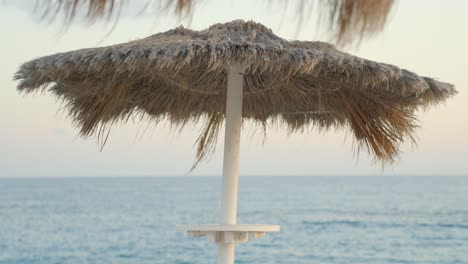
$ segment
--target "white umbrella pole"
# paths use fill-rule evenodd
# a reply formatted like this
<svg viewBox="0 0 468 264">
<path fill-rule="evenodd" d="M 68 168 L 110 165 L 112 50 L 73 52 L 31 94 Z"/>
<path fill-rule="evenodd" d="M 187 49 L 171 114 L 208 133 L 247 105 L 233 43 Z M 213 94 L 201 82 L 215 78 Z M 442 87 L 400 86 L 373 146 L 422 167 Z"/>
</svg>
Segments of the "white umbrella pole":
<svg viewBox="0 0 468 264">
<path fill-rule="evenodd" d="M 226 105 L 225 132 L 223 169 L 221 204 L 220 224 L 212 225 L 196 225 L 178 226 L 177 230 L 184 233 L 190 237 L 207 237 L 210 242 L 218 243 L 218 264 L 234 264 L 235 248 L 235 243 L 245 243 L 251 238 L 263 237 L 268 232 L 277 232 L 281 229 L 279 225 L 267 225 L 249 224 L 239 225 L 236 223 L 237 203 L 240 147 L 240 139 L 242 116 L 243 78 L 244 67 L 239 64 L 228 66 L 228 75 Z"/>
<path fill-rule="evenodd" d="M 241 65 L 231 65 L 228 69 L 228 82 L 226 104 L 225 135 L 223 169 L 222 189 L 221 212 L 221 224 L 228 225 L 236 225 L 237 202 L 238 184 L 239 164 L 240 138 L 242 115 L 243 72 Z M 218 243 L 218 264 L 234 264 L 235 243 Z"/>
</svg>

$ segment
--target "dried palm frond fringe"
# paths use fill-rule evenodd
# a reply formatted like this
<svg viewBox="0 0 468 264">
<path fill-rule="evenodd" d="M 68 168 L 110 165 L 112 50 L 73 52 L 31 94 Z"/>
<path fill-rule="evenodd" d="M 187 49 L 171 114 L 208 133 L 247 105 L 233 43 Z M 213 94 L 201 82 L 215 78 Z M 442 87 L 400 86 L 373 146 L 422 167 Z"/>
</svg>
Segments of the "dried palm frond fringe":
<svg viewBox="0 0 468 264">
<path fill-rule="evenodd" d="M 284 5 L 295 5 L 298 15 L 298 19 L 301 21 L 308 19 L 310 15 L 305 12 L 306 9 L 313 9 L 316 5 L 319 10 L 317 19 L 328 27 L 328 31 L 332 33 L 339 44 L 351 43 L 364 37 L 375 33 L 381 30 L 385 24 L 394 4 L 394 0 L 380 0 L 376 1 L 362 0 L 300 0 L 298 1 L 280 1 Z M 36 0 L 36 9 L 45 18 L 55 19 L 59 14 L 63 15 L 65 21 L 64 25 L 70 24 L 80 10 L 85 10 L 86 14 L 85 18 L 90 22 L 95 22 L 98 18 L 111 19 L 114 15 L 118 15 L 121 11 L 137 1 L 133 0 Z M 162 13 L 173 12 L 182 17 L 190 14 L 192 10 L 192 6 L 198 1 L 195 0 L 147 0 L 142 10 L 155 10 Z M 268 4 L 278 3 L 278 1 L 267 0 Z"/>
<path fill-rule="evenodd" d="M 277 36 L 269 29 L 258 23 L 239 21 L 214 25 L 204 31 L 193 31 L 182 27 L 128 43 L 99 48 L 78 50 L 35 59 L 22 65 L 14 77 L 20 81 L 18 89 L 23 92 L 31 92 L 40 89 L 47 89 L 66 102 L 66 108 L 71 118 L 80 129 L 83 136 L 99 135 L 105 139 L 105 128 L 116 122 L 124 122 L 137 114 L 143 114 L 157 122 L 167 120 L 177 126 L 183 127 L 190 123 L 205 122 L 205 128 L 199 138 L 195 166 L 213 151 L 218 133 L 224 119 L 226 100 L 227 73 L 226 68 L 230 63 L 241 63 L 247 66 L 244 74 L 243 119 L 265 127 L 272 124 L 284 125 L 292 132 L 303 132 L 312 126 L 323 130 L 336 129 L 350 129 L 359 147 L 366 149 L 379 160 L 393 162 L 398 156 L 400 144 L 406 140 L 414 141 L 414 130 L 417 125 L 416 110 L 442 102 L 457 93 L 454 87 L 450 84 L 419 76 L 412 72 L 387 64 L 370 61 L 340 51 L 330 44 L 319 42 L 288 41 Z"/>
<path fill-rule="evenodd" d="M 320 1 L 325 12 L 320 12 L 322 20 L 328 20 L 327 24 L 330 32 L 334 33 L 338 44 L 342 45 L 356 40 L 360 41 L 364 36 L 368 36 L 377 33 L 384 27 L 394 4 L 394 0 L 379 0 L 375 1 L 371 0 L 320 0 Z"/>
</svg>

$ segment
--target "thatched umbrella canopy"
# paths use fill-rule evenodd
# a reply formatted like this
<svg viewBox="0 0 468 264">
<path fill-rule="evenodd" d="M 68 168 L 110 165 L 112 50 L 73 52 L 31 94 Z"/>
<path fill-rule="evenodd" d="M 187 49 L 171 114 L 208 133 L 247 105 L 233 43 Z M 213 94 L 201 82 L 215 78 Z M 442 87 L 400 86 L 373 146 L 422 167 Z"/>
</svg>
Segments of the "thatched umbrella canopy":
<svg viewBox="0 0 468 264">
<path fill-rule="evenodd" d="M 417 120 L 414 113 L 422 107 L 439 103 L 456 93 L 453 86 L 388 64 L 374 62 L 339 51 L 332 45 L 323 42 L 301 41 L 289 41 L 276 36 L 269 28 L 254 22 L 235 21 L 224 24 L 216 24 L 203 31 L 195 31 L 181 27 L 145 38 L 118 45 L 67 52 L 35 59 L 22 65 L 14 78 L 20 81 L 18 89 L 24 93 L 47 88 L 54 94 L 65 101 L 70 116 L 80 129 L 83 136 L 102 135 L 106 126 L 118 121 L 124 121 L 138 113 L 142 113 L 157 122 L 167 119 L 174 124 L 182 126 L 203 119 L 206 123 L 205 130 L 199 139 L 197 162 L 214 147 L 218 130 L 224 119 L 226 100 L 227 66 L 233 64 L 245 65 L 242 120 L 250 120 L 265 126 L 270 122 L 280 123 L 293 131 L 301 131 L 310 126 L 322 129 L 337 128 L 349 129 L 354 135 L 359 147 L 367 148 L 376 158 L 385 161 L 392 161 L 397 157 L 399 144 L 412 137 Z"/>
<path fill-rule="evenodd" d="M 214 25 L 203 31 L 193 31 L 182 27 L 128 43 L 99 48 L 79 50 L 40 58 L 23 64 L 15 76 L 20 82 L 17 89 L 26 93 L 46 88 L 65 101 L 70 116 L 81 129 L 82 135 L 87 136 L 94 134 L 103 135 L 106 125 L 126 120 L 140 112 L 158 122 L 167 119 L 180 126 L 203 119 L 207 124 L 199 140 L 197 163 L 214 147 L 219 127 L 226 120 L 222 191 L 221 196 L 221 225 L 192 225 L 179 228 L 189 236 L 208 236 L 211 241 L 218 243 L 218 264 L 234 264 L 235 243 L 247 242 L 249 236 L 257 237 L 273 231 L 279 231 L 279 226 L 236 224 L 240 130 L 243 119 L 266 126 L 269 121 L 279 123 L 294 131 L 301 131 L 310 126 L 326 130 L 330 128 L 347 128 L 353 133 L 358 144 L 366 148 L 379 159 L 392 162 L 398 154 L 399 143 L 412 136 L 416 124 L 415 112 L 422 107 L 442 102 L 456 93 L 453 86 L 391 65 L 370 61 L 341 52 L 332 45 L 321 42 L 288 41 L 277 36 L 269 29 L 254 22 L 235 21 L 228 23 Z"/>
<path fill-rule="evenodd" d="M 264 0 L 270 5 L 277 5 L 292 6 L 296 11 L 296 19 L 299 24 L 303 21 L 310 18 L 310 11 L 318 10 L 317 20 L 320 24 L 325 26 L 339 44 L 351 43 L 355 41 L 359 41 L 362 37 L 369 36 L 381 30 L 384 26 L 395 2 L 394 0 L 380 0 L 376 1 L 362 0 L 318 0 L 282 1 Z M 36 0 L 36 10 L 45 18 L 49 18 L 53 20 L 59 17 L 63 18 L 66 25 L 70 24 L 79 12 L 84 13 L 87 21 L 92 23 L 99 19 L 103 18 L 109 20 L 114 18 L 118 18 L 120 13 L 134 5 L 141 4 L 141 0 Z M 195 6 L 200 0 L 146 0 L 142 10 L 153 10 L 160 14 L 165 14 L 175 12 L 179 17 L 183 18 L 191 15 Z"/>
</svg>

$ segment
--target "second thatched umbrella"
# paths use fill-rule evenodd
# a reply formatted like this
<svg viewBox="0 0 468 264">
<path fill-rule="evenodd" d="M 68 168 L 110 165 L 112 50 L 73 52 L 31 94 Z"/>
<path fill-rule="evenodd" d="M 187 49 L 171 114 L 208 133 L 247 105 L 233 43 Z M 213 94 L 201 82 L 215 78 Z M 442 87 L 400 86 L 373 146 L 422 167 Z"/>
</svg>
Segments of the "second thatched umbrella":
<svg viewBox="0 0 468 264">
<path fill-rule="evenodd" d="M 65 101 L 69 113 L 84 136 L 96 134 L 104 138 L 106 126 L 115 122 L 124 121 L 138 113 L 144 114 L 158 122 L 165 119 L 180 126 L 203 119 L 206 123 L 204 131 L 198 141 L 197 162 L 213 149 L 221 123 L 226 120 L 221 208 L 221 225 L 189 226 L 181 229 L 194 236 L 207 236 L 219 244 L 219 263 L 234 263 L 234 243 L 246 241 L 249 235 L 261 235 L 268 231 L 279 231 L 279 226 L 236 225 L 238 167 L 241 123 L 245 119 L 265 125 L 269 122 L 276 122 L 284 125 L 292 131 L 302 131 L 311 125 L 322 129 L 347 128 L 354 134 L 358 146 L 366 148 L 377 158 L 384 161 L 393 161 L 398 155 L 400 143 L 412 137 L 416 125 L 415 110 L 441 102 L 457 93 L 452 85 L 421 76 L 395 66 L 366 60 L 339 51 L 332 45 L 321 42 L 288 41 L 277 36 L 269 29 L 255 22 L 234 21 L 229 23 L 214 25 L 204 31 L 193 31 L 182 27 L 128 43 L 106 47 L 80 50 L 44 57 L 25 63 L 14 77 L 20 81 L 18 90 L 28 92 L 46 88 Z"/>
</svg>

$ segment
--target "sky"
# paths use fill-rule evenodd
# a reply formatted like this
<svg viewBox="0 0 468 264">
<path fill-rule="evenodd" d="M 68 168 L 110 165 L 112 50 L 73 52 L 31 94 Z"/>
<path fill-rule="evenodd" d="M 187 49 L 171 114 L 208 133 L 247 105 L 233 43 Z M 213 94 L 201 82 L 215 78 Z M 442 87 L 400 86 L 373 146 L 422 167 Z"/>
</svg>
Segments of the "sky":
<svg viewBox="0 0 468 264">
<path fill-rule="evenodd" d="M 203 29 L 214 23 L 227 22 L 235 19 L 254 20 L 268 26 L 278 35 L 287 39 L 314 40 L 328 40 L 327 33 L 319 30 L 313 12 L 298 30 L 294 7 L 287 8 L 280 4 L 266 5 L 271 1 L 231 0 L 207 0 L 197 5 L 190 20 L 179 19 L 174 15 L 163 15 L 152 12 L 138 13 L 138 7 L 123 15 L 114 30 L 109 34 L 112 23 L 96 24 L 90 27 L 83 23 L 75 23 L 65 31 L 59 21 L 52 23 L 42 21 L 32 11 L 33 0 L 7 1 L 0 5 L 0 45 L 2 53 L 0 64 L 0 177 L 59 177 L 82 176 L 173 176 L 196 175 L 219 176 L 222 171 L 222 134 L 215 154 L 211 159 L 203 163 L 193 172 L 188 174 L 195 156 L 194 143 L 200 131 L 200 126 L 187 127 L 184 131 L 174 133 L 169 126 L 139 123 L 114 126 L 107 144 L 102 151 L 94 139 L 84 139 L 78 136 L 78 131 L 62 111 L 60 103 L 48 94 L 24 95 L 18 93 L 12 77 L 21 63 L 37 57 L 76 49 L 122 43 L 173 28 L 181 24 L 194 29 Z M 388 176 L 411 175 L 468 175 L 468 38 L 467 17 L 468 1 L 416 0 L 398 2 L 384 31 L 365 41 L 358 47 L 352 46 L 343 49 L 364 58 L 396 65 L 420 74 L 455 84 L 459 94 L 445 104 L 417 113 L 421 122 L 417 132 L 418 146 L 403 144 L 401 158 L 397 163 L 384 169 L 367 154 L 361 153 L 358 157 L 353 154 L 352 139 L 342 131 L 318 132 L 288 135 L 286 130 L 279 128 L 268 128 L 266 143 L 261 135 L 247 127 L 242 130 L 240 170 L 241 176 L 270 175 L 280 176 L 366 175 Z"/>
</svg>

